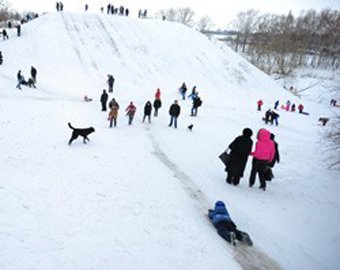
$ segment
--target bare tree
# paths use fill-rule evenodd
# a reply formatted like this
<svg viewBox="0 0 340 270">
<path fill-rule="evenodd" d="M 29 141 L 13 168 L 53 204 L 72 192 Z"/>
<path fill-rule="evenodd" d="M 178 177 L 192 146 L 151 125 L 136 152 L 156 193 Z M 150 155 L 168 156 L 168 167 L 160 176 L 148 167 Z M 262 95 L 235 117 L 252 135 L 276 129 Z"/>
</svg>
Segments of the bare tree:
<svg viewBox="0 0 340 270">
<path fill-rule="evenodd" d="M 234 28 L 238 33 L 236 39 L 236 46 L 235 51 L 238 51 L 239 46 L 243 47 L 242 48 L 242 52 L 245 52 L 246 46 L 251 33 L 254 31 L 255 27 L 258 22 L 258 15 L 259 11 L 252 9 L 249 10 L 244 12 L 240 12 L 237 14 L 237 18 L 231 23 Z"/>
<path fill-rule="evenodd" d="M 157 12 L 156 17 L 162 18 L 165 17 L 167 21 L 172 21 L 181 23 L 190 27 L 194 26 L 193 25 L 193 17 L 195 13 L 191 8 L 187 7 L 181 7 L 179 8 L 173 8 L 161 10 Z"/>
<path fill-rule="evenodd" d="M 196 27 L 198 31 L 203 32 L 212 28 L 215 25 L 212 22 L 211 18 L 209 16 L 205 16 L 201 18 L 197 24 Z"/>
</svg>

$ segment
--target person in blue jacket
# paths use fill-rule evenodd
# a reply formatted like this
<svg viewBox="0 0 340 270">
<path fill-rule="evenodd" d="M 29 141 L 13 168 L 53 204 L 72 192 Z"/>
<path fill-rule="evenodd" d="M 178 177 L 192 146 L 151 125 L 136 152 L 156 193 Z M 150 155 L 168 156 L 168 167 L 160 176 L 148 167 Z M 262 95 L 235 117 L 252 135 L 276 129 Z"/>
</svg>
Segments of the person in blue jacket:
<svg viewBox="0 0 340 270">
<path fill-rule="evenodd" d="M 236 240 L 243 242 L 251 247 L 253 245 L 252 241 L 249 235 L 245 232 L 240 231 L 232 220 L 229 214 L 223 201 L 217 201 L 215 204 L 214 210 L 210 209 L 208 210 L 208 214 L 211 221 L 217 230 L 218 234 L 227 241 L 236 246 Z"/>
</svg>

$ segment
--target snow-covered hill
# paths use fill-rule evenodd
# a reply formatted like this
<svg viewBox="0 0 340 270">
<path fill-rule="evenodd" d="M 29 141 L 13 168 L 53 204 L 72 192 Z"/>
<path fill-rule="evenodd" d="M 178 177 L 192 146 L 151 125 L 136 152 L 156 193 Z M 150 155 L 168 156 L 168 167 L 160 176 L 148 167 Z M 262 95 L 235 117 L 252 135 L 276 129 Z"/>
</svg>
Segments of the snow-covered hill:
<svg viewBox="0 0 340 270">
<path fill-rule="evenodd" d="M 340 207 L 338 174 L 326 169 L 317 118 L 329 110 L 320 104 L 303 102 L 310 116 L 280 111 L 280 125 L 266 127 L 275 134 L 281 151 L 281 163 L 274 169 L 275 179 L 269 184 L 266 192 L 248 186 L 250 159 L 241 185 L 234 187 L 226 184 L 224 168 L 217 157 L 246 126 L 256 131 L 265 126 L 261 119 L 263 113 L 256 111 L 256 101 L 261 98 L 265 102 L 264 109 L 269 108 L 278 98 L 282 103 L 289 99 L 296 104 L 302 102 L 230 50 L 183 26 L 169 22 L 90 14 L 61 13 L 45 15 L 23 26 L 21 38 L 15 37 L 15 32 L 10 32 L 10 41 L 0 41 L 0 49 L 5 57 L 0 71 L 0 269 L 260 269 L 336 269 L 338 264 Z M 221 239 L 205 216 L 207 210 L 218 198 L 225 201 L 235 222 L 252 236 L 255 244 L 252 248 L 232 247 Z M 168 127 L 168 108 L 173 101 L 180 98 L 177 90 L 184 80 L 190 88 L 196 85 L 204 104 L 195 118 L 189 117 L 192 102 L 179 100 L 182 110 L 177 130 Z M 121 106 L 117 129 L 108 129 L 107 114 L 100 111 L 99 97 L 106 84 L 106 76 L 110 72 L 116 79 L 113 95 Z M 163 105 L 159 117 L 153 118 L 151 124 L 141 123 L 145 101 L 153 99 L 155 89 L 161 88 Z M 38 69 L 38 89 L 16 89 L 16 73 L 20 69 L 27 78 L 31 64 Z M 95 126 L 96 132 L 90 135 L 91 142 L 85 145 L 79 140 L 67 146 L 71 131 L 67 126 L 68 121 L 77 127 Z M 137 104 L 137 114 L 133 126 L 128 126 L 124 111 L 130 100 Z M 83 103 L 84 94 L 94 98 L 93 102 Z M 191 122 L 195 125 L 192 133 L 186 128 Z"/>
</svg>

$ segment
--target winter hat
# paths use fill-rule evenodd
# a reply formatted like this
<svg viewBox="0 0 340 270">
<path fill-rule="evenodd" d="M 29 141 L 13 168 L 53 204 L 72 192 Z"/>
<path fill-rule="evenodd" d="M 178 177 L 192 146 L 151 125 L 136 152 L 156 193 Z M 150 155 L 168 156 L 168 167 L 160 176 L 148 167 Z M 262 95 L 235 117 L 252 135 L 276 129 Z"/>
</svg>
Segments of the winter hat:
<svg viewBox="0 0 340 270">
<path fill-rule="evenodd" d="M 245 128 L 243 131 L 243 135 L 249 137 L 251 137 L 253 134 L 252 130 L 249 128 Z"/>
<path fill-rule="evenodd" d="M 215 206 L 216 207 L 225 207 L 225 205 L 223 201 L 216 201 Z"/>
</svg>

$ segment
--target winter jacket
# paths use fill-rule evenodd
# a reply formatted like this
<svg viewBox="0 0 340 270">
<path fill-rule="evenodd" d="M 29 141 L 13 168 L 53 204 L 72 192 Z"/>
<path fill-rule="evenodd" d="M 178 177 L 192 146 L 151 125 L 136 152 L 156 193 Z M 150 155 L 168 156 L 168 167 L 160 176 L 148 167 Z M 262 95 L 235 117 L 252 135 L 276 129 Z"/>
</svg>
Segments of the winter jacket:
<svg viewBox="0 0 340 270">
<path fill-rule="evenodd" d="M 159 109 L 161 107 L 162 103 L 160 99 L 156 99 L 153 104 L 153 105 L 155 109 Z"/>
<path fill-rule="evenodd" d="M 119 107 L 117 103 L 116 103 L 114 104 L 113 104 L 109 113 L 109 115 L 108 120 L 113 119 L 117 119 Z"/>
<path fill-rule="evenodd" d="M 202 100 L 201 102 L 200 96 L 199 98 L 198 96 L 194 98 L 193 101 L 193 107 L 196 108 L 200 107 L 202 104 Z"/>
<path fill-rule="evenodd" d="M 229 145 L 229 149 L 231 150 L 230 155 L 230 160 L 228 165 L 226 169 L 231 175 L 238 177 L 243 177 L 243 174 L 245 169 L 249 154 L 251 153 L 253 143 L 252 139 L 248 136 L 243 135 L 238 137 Z"/>
<path fill-rule="evenodd" d="M 136 107 L 132 104 L 134 103 L 130 103 L 128 107 L 127 107 L 125 111 L 127 112 L 127 115 L 133 116 L 135 113 L 136 111 Z"/>
<path fill-rule="evenodd" d="M 255 146 L 255 151 L 250 154 L 255 158 L 259 160 L 263 160 L 271 162 L 273 161 L 275 154 L 275 147 L 274 143 L 270 138 L 270 134 L 271 134 L 268 130 L 264 129 L 260 129 L 258 133 L 257 139 L 258 139 Z"/>
<path fill-rule="evenodd" d="M 258 100 L 257 104 L 258 106 L 262 106 L 263 105 L 263 101 L 262 100 Z"/>
<path fill-rule="evenodd" d="M 180 109 L 181 109 L 179 105 L 177 104 L 173 104 L 170 106 L 169 113 L 171 116 L 178 117 L 180 114 Z"/>
<path fill-rule="evenodd" d="M 274 167 L 275 163 L 278 162 L 279 164 L 280 160 L 280 157 L 278 148 L 278 144 L 275 140 L 271 140 L 274 142 L 275 148 L 275 154 L 274 158 L 269 165 L 270 167 Z"/>
<path fill-rule="evenodd" d="M 100 100 L 102 103 L 106 103 L 108 99 L 108 95 L 105 91 L 101 96 Z"/>
<path fill-rule="evenodd" d="M 161 94 L 160 89 L 157 89 L 157 90 L 155 94 L 155 99 L 160 99 Z"/>
<path fill-rule="evenodd" d="M 145 105 L 144 110 L 144 115 L 149 116 L 147 115 L 151 115 L 152 107 L 151 102 L 147 102 Z"/>
<path fill-rule="evenodd" d="M 108 83 L 111 87 L 112 86 L 115 80 L 113 76 L 111 74 L 108 79 Z"/>
<path fill-rule="evenodd" d="M 218 223 L 223 222 L 230 222 L 231 220 L 231 218 L 225 206 L 224 202 L 220 201 L 217 201 L 215 204 L 214 210 L 209 210 L 209 214 L 208 212 L 209 217 L 214 225 L 216 226 Z"/>
</svg>

